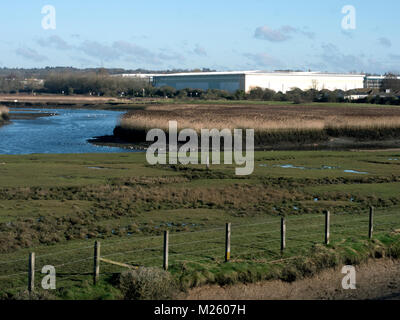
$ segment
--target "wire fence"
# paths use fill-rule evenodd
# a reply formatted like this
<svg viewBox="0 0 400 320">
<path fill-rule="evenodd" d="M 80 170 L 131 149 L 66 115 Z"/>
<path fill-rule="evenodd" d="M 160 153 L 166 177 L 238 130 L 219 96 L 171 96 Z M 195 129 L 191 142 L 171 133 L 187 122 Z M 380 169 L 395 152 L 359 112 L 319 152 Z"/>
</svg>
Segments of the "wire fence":
<svg viewBox="0 0 400 320">
<path fill-rule="evenodd" d="M 7 260 L 0 260 L 0 291 L 27 289 L 29 283 L 36 274 L 37 284 L 46 275 L 41 273 L 44 266 L 51 265 L 56 269 L 57 288 L 76 285 L 83 282 L 99 281 L 100 277 L 120 272 L 125 269 L 143 266 L 155 266 L 170 269 L 183 264 L 190 264 L 202 266 L 215 266 L 221 263 L 251 261 L 265 264 L 284 263 L 304 254 L 315 244 L 339 243 L 346 239 L 368 239 L 390 232 L 400 232 L 400 213 L 377 213 L 371 208 L 370 214 L 353 215 L 349 214 L 321 215 L 278 217 L 270 217 L 251 224 L 228 224 L 220 227 L 188 232 L 170 233 L 166 230 L 164 235 L 136 237 L 132 236 L 122 239 L 97 242 L 97 249 L 92 245 L 84 245 L 74 244 L 73 249 L 66 246 L 55 246 L 53 252 L 39 251 L 35 256 L 32 269 L 28 255 L 15 257 Z"/>
</svg>

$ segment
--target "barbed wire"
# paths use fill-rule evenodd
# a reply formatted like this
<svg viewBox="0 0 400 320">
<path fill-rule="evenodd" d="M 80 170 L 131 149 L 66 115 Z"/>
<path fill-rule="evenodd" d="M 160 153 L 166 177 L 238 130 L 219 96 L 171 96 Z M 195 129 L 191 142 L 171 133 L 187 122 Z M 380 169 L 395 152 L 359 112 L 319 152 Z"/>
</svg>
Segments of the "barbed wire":
<svg viewBox="0 0 400 320">
<path fill-rule="evenodd" d="M 129 239 L 125 239 L 102 243 L 102 248 L 107 247 L 113 245 L 117 243 L 121 243 L 130 241 L 135 240 L 146 240 L 158 238 L 162 238 L 162 235 L 158 235 L 149 237 L 148 236 L 142 237 L 130 237 Z M 92 245 L 72 249 L 62 250 L 58 250 L 58 252 L 41 255 L 37 255 L 36 258 L 42 258 L 57 255 L 64 253 L 93 248 Z M 184 236 L 215 231 L 224 229 L 224 227 L 219 227 L 217 228 L 187 232 L 183 232 L 179 234 L 175 233 L 170 236 L 175 237 L 182 235 Z M 310 217 L 304 217 L 298 218 L 286 217 L 287 222 L 293 222 L 304 221 L 308 219 L 323 218 L 323 215 L 313 215 Z M 262 223 L 258 223 L 243 225 L 238 225 L 234 224 L 235 229 L 276 223 L 280 223 L 278 218 L 277 221 L 270 221 Z M 363 217 L 360 219 L 350 219 L 348 214 L 342 223 L 360 221 L 368 222 L 368 220 L 363 221 L 367 217 Z M 5 264 L 22 261 L 27 258 L 18 258 L 18 259 L 7 261 L 0 261 L 0 265 Z M 382 215 L 375 215 L 374 219 L 392 216 L 399 216 L 395 213 L 390 214 Z M 391 224 L 393 223 L 383 224 L 377 224 L 374 226 L 387 225 Z M 340 224 L 338 221 L 330 225 L 333 226 L 336 224 Z M 342 216 L 335 215 L 336 218 Z M 319 226 L 313 224 L 310 226 Z M 324 224 L 319 224 L 320 226 Z"/>
<path fill-rule="evenodd" d="M 24 271 L 26 272 L 21 272 L 8 275 L 4 275 L 0 276 L 0 278 L 5 278 L 14 277 L 18 275 L 28 274 L 28 271 Z"/>
<path fill-rule="evenodd" d="M 369 221 L 367 217 L 349 219 L 347 215 L 343 221 L 336 221 L 331 224 L 331 228 L 336 229 L 335 233 L 330 236 L 333 237 L 337 234 L 342 234 L 349 230 L 353 230 L 357 231 L 366 228 Z M 255 245 L 259 246 L 265 244 L 280 241 L 276 239 L 265 241 L 259 241 L 255 244 L 251 242 L 245 242 L 238 245 L 234 243 L 236 239 L 247 238 L 262 235 L 279 233 L 281 230 L 269 230 L 267 231 L 245 234 L 237 236 L 233 232 L 232 239 L 232 246 L 243 247 L 247 245 Z M 289 228 L 287 228 L 287 233 L 296 232 L 300 230 L 306 230 L 324 226 L 324 223 L 314 224 L 307 225 L 306 229 L 304 227 L 292 229 L 290 227 L 290 223 L 307 220 L 303 218 L 295 219 L 289 217 L 286 222 L 289 223 Z M 318 238 L 314 235 L 324 236 L 318 232 L 309 233 L 305 236 L 287 236 L 287 241 L 316 242 L 318 239 L 306 241 L 305 239 L 311 239 Z M 164 246 L 155 246 L 157 247 L 137 248 L 133 250 L 123 251 L 105 255 L 101 255 L 101 257 L 108 257 L 118 255 L 124 255 L 136 252 L 142 252 L 148 250 L 162 249 Z M 36 256 L 37 259 L 59 255 L 85 249 L 93 248 L 93 246 L 85 246 Z M 221 237 L 216 238 L 206 239 L 187 242 L 173 243 L 169 246 L 175 248 L 184 245 L 189 245 L 207 242 L 220 241 L 225 240 Z M 177 256 L 186 254 L 191 255 L 195 255 L 205 251 L 212 252 L 216 250 L 222 250 L 221 247 L 214 247 L 201 250 L 193 250 L 181 252 L 171 252 L 170 256 Z M 108 243 L 102 244 L 102 248 L 121 243 L 134 240 L 146 240 L 160 238 L 163 236 L 161 234 L 156 236 L 125 239 Z M 206 233 L 224 229 L 224 227 L 189 232 L 185 232 L 178 234 L 172 234 L 172 239 L 181 235 L 192 236 L 202 233 Z M 233 225 L 235 230 L 253 226 L 267 225 L 280 222 L 279 220 L 262 223 L 249 224 L 237 226 Z M 55 267 L 60 267 L 74 264 L 92 259 L 92 256 L 81 259 L 67 262 L 56 265 Z M 0 279 L 6 279 L 29 273 L 25 271 L 12 274 L 0 276 Z M 28 260 L 27 257 L 8 261 L 0 261 L 0 264 L 8 264 Z M 397 222 L 382 223 L 374 224 L 375 228 L 389 225 L 393 228 Z M 398 217 L 397 213 L 381 215 L 375 215 L 375 222 L 379 218 L 390 217 L 394 216 Z M 355 226 L 343 225 L 343 224 L 356 221 L 361 222 L 365 222 L 366 226 L 353 225 Z M 160 260 L 161 257 L 153 257 L 145 259 L 140 259 L 140 262 L 155 260 Z M 247 252 L 271 250 L 267 248 L 252 248 L 252 250 Z M 377 234 L 387 232 L 387 230 L 377 230 L 373 233 Z M 309 218 L 323 218 L 322 214 L 321 216 L 307 217 Z M 290 249 L 305 245 L 301 244 L 298 246 L 291 246 Z M 247 254 L 238 250 L 239 255 Z M 42 269 L 38 269 L 34 271 L 39 271 Z"/>
</svg>

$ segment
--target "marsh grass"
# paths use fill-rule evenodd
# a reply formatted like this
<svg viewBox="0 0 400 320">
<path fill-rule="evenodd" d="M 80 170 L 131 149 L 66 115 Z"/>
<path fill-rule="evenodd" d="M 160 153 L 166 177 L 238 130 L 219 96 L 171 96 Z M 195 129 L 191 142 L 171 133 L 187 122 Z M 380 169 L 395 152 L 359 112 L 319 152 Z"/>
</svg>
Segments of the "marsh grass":
<svg viewBox="0 0 400 320">
<path fill-rule="evenodd" d="M 237 178 L 231 166 L 215 165 L 208 170 L 203 166 L 165 165 L 147 166 L 144 153 L 0 156 L 0 299 L 13 292 L 25 297 L 19 288 L 26 289 L 28 252 L 35 252 L 38 271 L 44 264 L 57 267 L 57 291 L 53 294 L 62 299 L 121 299 L 123 295 L 121 288 L 110 280 L 113 275 L 123 272 L 124 268 L 102 263 L 99 286 L 92 286 L 93 257 L 93 244 L 95 240 L 101 241 L 101 255 L 112 260 L 145 267 L 162 267 L 162 235 L 164 230 L 170 230 L 170 273 L 183 289 L 210 283 L 227 284 L 274 279 L 290 281 L 313 275 L 324 268 L 344 263 L 360 263 L 369 257 L 400 257 L 399 173 L 399 151 L 375 152 L 256 152 L 256 166 L 254 174 L 248 177 Z M 232 223 L 232 261 L 224 264 L 224 229 L 226 221 Z M 279 215 L 287 215 L 287 250 L 282 256 L 279 244 L 280 220 Z M 331 246 L 323 246 L 324 210 L 331 210 Z M 376 208 L 374 241 L 368 240 L 368 209 L 371 205 Z M 316 169 L 324 165 L 338 169 L 322 170 L 283 169 L 279 165 L 286 164 Z M 367 175 L 344 173 L 343 169 L 354 169 L 371 173 Z M 109 170 L 89 170 L 88 166 L 106 166 Z M 37 283 L 39 287 L 41 278 L 39 270 Z M 282 259 L 290 259 L 283 262 L 270 263 Z"/>
<path fill-rule="evenodd" d="M 120 124 L 113 133 L 132 142 L 145 141 L 146 133 L 149 129 L 157 128 L 168 131 L 168 122 L 174 120 L 178 122 L 178 129 L 190 128 L 200 132 L 203 128 L 214 129 L 255 129 L 255 145 L 285 142 L 298 143 L 307 143 L 325 141 L 332 137 L 348 137 L 360 140 L 378 140 L 396 138 L 400 138 L 400 108 L 394 107 L 390 108 L 358 106 L 352 106 L 346 107 L 336 106 L 256 105 L 248 105 L 244 106 L 236 105 L 158 105 L 147 107 L 143 110 L 130 111 L 121 119 Z"/>
</svg>

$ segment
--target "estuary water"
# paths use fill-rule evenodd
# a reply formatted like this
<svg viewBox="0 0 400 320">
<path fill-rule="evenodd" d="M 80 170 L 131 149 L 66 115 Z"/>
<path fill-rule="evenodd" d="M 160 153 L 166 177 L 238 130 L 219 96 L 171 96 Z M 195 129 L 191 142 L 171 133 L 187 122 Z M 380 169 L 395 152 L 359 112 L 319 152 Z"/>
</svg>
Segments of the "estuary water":
<svg viewBox="0 0 400 320">
<path fill-rule="evenodd" d="M 121 148 L 111 147 L 96 146 L 87 142 L 88 139 L 98 136 L 112 135 L 114 128 L 123 112 L 116 111 L 98 110 L 72 109 L 50 109 L 36 108 L 15 109 L 11 108 L 9 113 L 14 114 L 48 113 L 57 115 L 51 116 L 47 116 L 29 119 L 12 119 L 12 123 L 4 126 L 0 126 L 0 154 L 13 154 L 52 153 L 96 153 L 119 152 L 126 152 L 130 150 Z"/>
</svg>

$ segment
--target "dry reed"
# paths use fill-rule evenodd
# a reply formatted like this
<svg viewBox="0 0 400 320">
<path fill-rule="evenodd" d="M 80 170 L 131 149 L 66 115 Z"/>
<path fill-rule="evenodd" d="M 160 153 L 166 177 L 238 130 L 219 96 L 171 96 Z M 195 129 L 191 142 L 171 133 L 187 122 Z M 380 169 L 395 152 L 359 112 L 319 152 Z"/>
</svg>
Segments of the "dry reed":
<svg viewBox="0 0 400 320">
<path fill-rule="evenodd" d="M 125 129 L 147 130 L 153 128 L 168 129 L 168 121 L 177 120 L 179 129 L 190 128 L 199 131 L 204 128 L 210 129 L 215 128 L 219 129 L 226 128 L 232 129 L 237 128 L 248 128 L 260 132 L 298 130 L 322 130 L 328 128 L 338 129 L 342 128 L 349 129 L 400 128 L 400 108 L 364 107 L 342 107 L 286 106 L 247 106 L 243 107 L 233 106 L 214 106 L 192 105 L 176 106 L 170 105 L 168 106 L 154 106 L 141 110 L 130 112 L 121 119 L 121 127 Z"/>
</svg>

